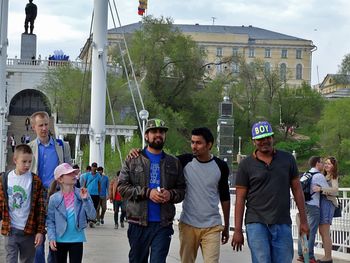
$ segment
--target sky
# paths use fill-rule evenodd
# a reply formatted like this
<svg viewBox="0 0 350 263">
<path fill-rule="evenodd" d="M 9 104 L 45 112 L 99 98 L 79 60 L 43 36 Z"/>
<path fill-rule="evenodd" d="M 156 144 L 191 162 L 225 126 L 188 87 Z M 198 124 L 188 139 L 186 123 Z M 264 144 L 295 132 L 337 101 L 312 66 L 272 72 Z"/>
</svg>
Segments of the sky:
<svg viewBox="0 0 350 263">
<path fill-rule="evenodd" d="M 312 74 L 312 85 L 320 83 L 328 73 L 337 73 L 340 64 L 344 56 L 350 52 L 349 36 L 350 32 L 350 0 L 292 0 L 288 1 L 272 0 L 222 0 L 218 1 L 206 0 L 148 0 L 148 6 L 147 15 L 171 17 L 176 24 L 191 24 L 212 25 L 214 20 L 215 25 L 225 25 L 234 26 L 249 25 L 313 41 L 318 49 L 313 53 Z M 42 60 L 57 50 L 61 50 L 73 60 L 77 58 L 89 35 L 94 0 L 33 0 L 38 7 L 38 16 L 35 22 L 34 32 L 37 36 L 37 55 L 41 54 Z M 20 57 L 20 43 L 21 35 L 24 31 L 24 10 L 27 0 L 9 0 L 8 38 L 9 44 L 7 52 L 9 58 Z M 118 10 L 122 25 L 138 22 L 142 18 L 137 14 L 138 0 L 110 0 L 112 7 L 114 1 Z M 108 28 L 114 27 L 109 10 Z"/>
</svg>

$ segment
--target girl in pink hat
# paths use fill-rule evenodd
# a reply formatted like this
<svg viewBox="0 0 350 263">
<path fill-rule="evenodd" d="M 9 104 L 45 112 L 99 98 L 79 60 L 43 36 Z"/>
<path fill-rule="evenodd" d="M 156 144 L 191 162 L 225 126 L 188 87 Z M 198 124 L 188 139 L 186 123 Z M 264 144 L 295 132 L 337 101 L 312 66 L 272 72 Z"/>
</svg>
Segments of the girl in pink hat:
<svg viewBox="0 0 350 263">
<path fill-rule="evenodd" d="M 49 200 L 47 220 L 48 237 L 51 250 L 55 252 L 56 262 L 67 262 L 67 254 L 69 254 L 69 262 L 82 262 L 83 252 L 83 242 L 86 242 L 86 239 L 84 230 L 87 225 L 87 218 L 95 218 L 96 214 L 91 197 L 85 188 L 76 188 L 75 186 L 79 169 L 73 169 L 69 163 L 63 163 L 56 167 L 55 171 L 54 171 L 55 183 L 59 185 L 60 190 L 52 195 Z"/>
</svg>

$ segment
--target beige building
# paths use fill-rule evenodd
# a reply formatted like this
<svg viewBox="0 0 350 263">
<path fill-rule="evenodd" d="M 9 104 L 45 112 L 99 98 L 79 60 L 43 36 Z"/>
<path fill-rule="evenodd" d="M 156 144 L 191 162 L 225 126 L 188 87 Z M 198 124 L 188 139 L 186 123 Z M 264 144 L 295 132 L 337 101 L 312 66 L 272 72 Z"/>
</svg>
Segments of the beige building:
<svg viewBox="0 0 350 263">
<path fill-rule="evenodd" d="M 311 40 L 307 40 L 251 26 L 230 26 L 208 25 L 187 25 L 175 24 L 173 25 L 186 35 L 190 35 L 195 42 L 197 42 L 200 48 L 207 52 L 207 59 L 206 63 L 215 63 L 207 66 L 207 71 L 210 78 L 214 78 L 218 74 L 232 73 L 236 75 L 239 71 L 239 64 L 230 62 L 228 63 L 219 63 L 230 57 L 238 55 L 244 57 L 247 63 L 251 62 L 255 59 L 259 59 L 264 62 L 266 69 L 279 69 L 281 78 L 286 80 L 287 84 L 295 86 L 305 82 L 311 84 L 311 73 L 312 53 L 316 48 Z M 141 29 L 142 23 L 137 23 L 131 24 L 118 28 L 108 30 L 108 40 L 110 45 L 122 40 L 122 32 L 129 34 Z M 85 59 L 89 49 L 89 40 L 83 48 L 80 55 L 81 59 Z"/>
<path fill-rule="evenodd" d="M 323 81 L 322 82 L 319 87 L 320 92 L 324 98 L 339 98 L 350 97 L 350 75 L 336 74 L 327 74 Z"/>
</svg>

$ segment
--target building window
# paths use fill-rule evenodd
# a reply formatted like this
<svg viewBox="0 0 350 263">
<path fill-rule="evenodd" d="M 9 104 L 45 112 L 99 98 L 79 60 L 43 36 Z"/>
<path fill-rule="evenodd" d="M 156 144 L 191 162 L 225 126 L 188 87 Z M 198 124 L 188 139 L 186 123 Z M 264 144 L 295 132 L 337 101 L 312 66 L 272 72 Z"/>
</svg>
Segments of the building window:
<svg viewBox="0 0 350 263">
<path fill-rule="evenodd" d="M 238 48 L 232 48 L 232 56 L 237 57 L 238 55 Z"/>
<path fill-rule="evenodd" d="M 216 68 L 216 74 L 218 74 L 222 73 L 223 69 L 223 67 L 222 63 L 218 58 L 216 62 L 217 63 Z"/>
<path fill-rule="evenodd" d="M 223 55 L 223 51 L 221 47 L 218 47 L 217 50 L 217 55 L 218 57 L 222 57 Z"/>
<path fill-rule="evenodd" d="M 300 49 L 296 49 L 296 59 L 301 59 L 302 57 L 302 50 Z"/>
<path fill-rule="evenodd" d="M 270 58 L 271 56 L 271 49 L 269 48 L 265 48 L 265 58 Z"/>
<path fill-rule="evenodd" d="M 232 72 L 235 73 L 239 73 L 239 67 L 238 63 L 234 63 L 236 62 L 232 63 Z"/>
<path fill-rule="evenodd" d="M 270 74 L 271 68 L 271 64 L 269 62 L 265 62 L 264 66 L 264 70 L 266 75 Z"/>
<path fill-rule="evenodd" d="M 301 64 L 297 64 L 296 67 L 296 79 L 301 80 L 302 78 L 302 65 Z"/>
<path fill-rule="evenodd" d="M 280 64 L 280 80 L 285 81 L 286 81 L 286 74 L 287 68 L 285 63 L 281 63 L 283 64 Z"/>
<path fill-rule="evenodd" d="M 255 49 L 253 48 L 249 48 L 249 57 L 255 57 Z"/>
<path fill-rule="evenodd" d="M 282 49 L 281 54 L 281 58 L 287 58 L 288 54 L 288 53 L 287 49 Z"/>
</svg>

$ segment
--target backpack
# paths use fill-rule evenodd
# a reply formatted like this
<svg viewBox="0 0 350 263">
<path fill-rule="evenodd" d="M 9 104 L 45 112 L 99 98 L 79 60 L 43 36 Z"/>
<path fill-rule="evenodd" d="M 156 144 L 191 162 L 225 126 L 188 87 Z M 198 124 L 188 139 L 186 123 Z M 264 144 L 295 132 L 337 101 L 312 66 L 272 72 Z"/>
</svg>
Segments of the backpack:
<svg viewBox="0 0 350 263">
<path fill-rule="evenodd" d="M 314 193 L 311 194 L 311 183 L 313 175 L 318 173 L 320 172 L 312 172 L 308 171 L 304 173 L 300 176 L 300 181 L 304 195 L 305 202 L 306 201 L 310 201 L 312 198 L 312 196 Z"/>
</svg>

